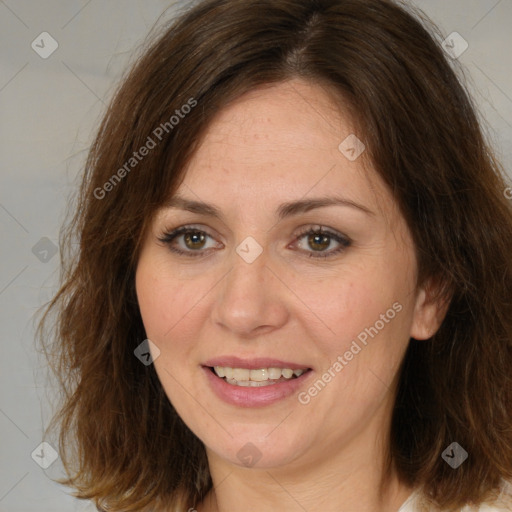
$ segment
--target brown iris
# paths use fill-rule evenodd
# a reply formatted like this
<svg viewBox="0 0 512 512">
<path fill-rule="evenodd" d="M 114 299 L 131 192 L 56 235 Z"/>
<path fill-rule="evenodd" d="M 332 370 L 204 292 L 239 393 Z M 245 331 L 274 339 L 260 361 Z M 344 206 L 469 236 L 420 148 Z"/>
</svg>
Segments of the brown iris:
<svg viewBox="0 0 512 512">
<path fill-rule="evenodd" d="M 308 238 L 308 242 L 311 248 L 315 250 L 321 250 L 325 249 L 329 246 L 330 242 L 330 237 L 326 235 L 320 234 L 310 234 Z"/>
<path fill-rule="evenodd" d="M 205 235 L 201 233 L 197 232 L 191 232 L 185 234 L 184 239 L 186 246 L 190 249 L 200 249 L 204 246 L 205 240 Z"/>
</svg>

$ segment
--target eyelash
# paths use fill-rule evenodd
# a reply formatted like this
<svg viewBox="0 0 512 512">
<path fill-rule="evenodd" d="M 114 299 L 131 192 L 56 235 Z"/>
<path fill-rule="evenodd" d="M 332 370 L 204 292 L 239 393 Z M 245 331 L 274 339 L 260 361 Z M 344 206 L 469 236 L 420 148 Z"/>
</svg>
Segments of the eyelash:
<svg viewBox="0 0 512 512">
<path fill-rule="evenodd" d="M 327 258 L 332 257 L 340 253 L 350 246 L 352 242 L 349 238 L 340 234 L 327 230 L 322 227 L 316 229 L 312 228 L 307 228 L 297 235 L 294 243 L 306 236 L 311 235 L 325 235 L 334 240 L 341 245 L 337 248 L 328 252 L 320 251 L 314 251 L 310 252 L 309 257 L 316 258 Z M 204 256 L 206 251 L 201 250 L 193 251 L 189 250 L 185 251 L 172 245 L 172 242 L 179 236 L 187 234 L 202 234 L 208 237 L 213 238 L 206 232 L 193 226 L 183 226 L 169 232 L 165 232 L 158 240 L 167 245 L 172 252 L 189 257 L 197 257 Z"/>
</svg>

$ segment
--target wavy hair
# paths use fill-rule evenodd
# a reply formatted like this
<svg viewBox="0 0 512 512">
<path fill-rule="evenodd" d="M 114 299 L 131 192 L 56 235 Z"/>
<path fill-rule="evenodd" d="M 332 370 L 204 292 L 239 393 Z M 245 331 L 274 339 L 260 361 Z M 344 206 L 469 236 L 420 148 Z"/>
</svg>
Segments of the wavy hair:
<svg viewBox="0 0 512 512">
<path fill-rule="evenodd" d="M 389 464 L 395 468 L 401 481 L 420 489 L 430 502 L 446 510 L 491 499 L 503 480 L 512 480 L 512 210 L 505 196 L 505 174 L 486 139 L 468 91 L 436 39 L 438 31 L 421 12 L 389 0 L 204 0 L 188 9 L 152 38 L 118 87 L 92 143 L 71 218 L 61 232 L 61 279 L 59 292 L 46 307 L 37 332 L 62 390 L 61 403 L 48 429 L 59 428 L 59 450 L 68 477 L 58 481 L 74 488 L 76 497 L 93 499 L 99 508 L 110 511 L 185 510 L 201 501 L 212 485 L 204 447 L 172 408 L 152 365 L 144 366 L 134 355 L 134 349 L 146 338 L 137 302 L 134 276 L 143 236 L 156 211 L 179 186 L 184 170 L 215 114 L 230 102 L 256 87 L 298 78 L 333 89 L 350 110 L 372 166 L 386 182 L 412 233 L 418 260 L 418 286 L 430 279 L 440 283 L 438 300 L 450 303 L 439 331 L 428 341 L 411 340 L 401 368 L 389 442 Z M 443 450 L 456 440 L 469 454 L 468 460 L 454 471 L 441 457 Z M 142 157 L 142 147 L 149 147 L 149 137 L 156 144 Z"/>
</svg>

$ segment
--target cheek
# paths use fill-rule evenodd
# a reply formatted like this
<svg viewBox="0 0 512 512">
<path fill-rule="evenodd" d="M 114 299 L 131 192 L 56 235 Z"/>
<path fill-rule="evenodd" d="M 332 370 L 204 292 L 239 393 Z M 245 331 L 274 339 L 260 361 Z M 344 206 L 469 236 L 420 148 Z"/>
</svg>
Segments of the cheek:
<svg viewBox="0 0 512 512">
<path fill-rule="evenodd" d="M 311 318 L 314 324 L 318 326 L 318 334 L 327 339 L 331 338 L 340 342 L 357 334 L 359 328 L 381 311 L 383 303 L 388 307 L 386 300 L 388 292 L 378 281 L 376 277 L 376 270 L 367 265 L 363 268 L 356 265 L 347 265 L 328 276 L 316 279 L 312 278 L 298 278 L 294 284 L 294 290 L 297 296 L 301 298 L 301 307 L 304 311 L 303 318 Z"/>
<path fill-rule="evenodd" d="M 297 295 L 306 298 L 303 318 L 314 321 L 304 322 L 305 328 L 309 330 L 311 337 L 331 362 L 351 348 L 353 340 L 358 341 L 365 355 L 356 357 L 361 363 L 369 358 L 381 358 L 389 353 L 400 353 L 408 339 L 410 309 L 408 287 L 408 269 L 396 262 L 393 267 L 390 262 L 366 260 L 366 265 L 347 265 L 341 272 L 326 279 L 309 283 L 306 287 L 298 281 Z M 368 350 L 371 344 L 373 350 Z"/>
<path fill-rule="evenodd" d="M 180 318 L 184 317 L 187 311 L 187 305 L 186 295 L 188 288 L 175 279 L 170 279 L 162 266 L 142 258 L 138 265 L 135 280 L 138 302 L 147 337 L 160 346 L 168 333 Z"/>
<path fill-rule="evenodd" d="M 188 360 L 191 347 L 190 340 L 195 339 L 190 329 L 190 320 L 193 316 L 195 310 L 193 306 L 198 300 L 190 288 L 197 289 L 171 275 L 167 267 L 159 263 L 157 259 L 147 256 L 140 259 L 135 277 L 137 297 L 146 335 L 159 349 L 159 355 L 154 361 L 155 369 L 169 399 L 173 404 L 180 403 L 180 393 L 181 387 L 178 383 L 188 382 L 186 375 L 182 374 L 185 367 L 184 362 Z"/>
<path fill-rule="evenodd" d="M 162 280 L 157 279 L 149 266 L 145 266 L 143 262 L 138 265 L 136 276 L 136 290 L 139 307 L 147 336 L 156 342 L 161 339 L 165 331 L 171 320 L 170 313 L 175 308 L 173 293 L 163 284 Z"/>
<path fill-rule="evenodd" d="M 139 306 L 147 338 L 151 340 L 159 349 L 159 355 L 154 361 L 154 366 L 160 381 L 170 401 L 176 409 L 188 417 L 194 417 L 197 413 L 187 397 L 189 392 L 195 396 L 200 396 L 201 392 L 195 389 L 195 380 L 189 372 L 198 370 L 199 361 L 197 354 L 198 342 L 201 338 L 200 331 L 203 327 L 207 313 L 208 294 L 215 282 L 205 274 L 186 279 L 176 274 L 168 262 L 159 260 L 158 256 L 153 254 L 151 258 L 141 259 L 136 272 L 136 288 Z M 188 393 L 184 393 L 185 388 Z"/>
<path fill-rule="evenodd" d="M 137 268 L 136 277 L 136 287 L 137 297 L 141 314 L 148 338 L 154 338 L 155 342 L 163 343 L 175 332 L 187 324 L 188 317 L 194 314 L 194 310 L 208 286 L 200 279 L 195 278 L 193 282 L 181 279 L 170 271 L 168 264 L 163 264 L 156 259 L 141 258 Z"/>
</svg>

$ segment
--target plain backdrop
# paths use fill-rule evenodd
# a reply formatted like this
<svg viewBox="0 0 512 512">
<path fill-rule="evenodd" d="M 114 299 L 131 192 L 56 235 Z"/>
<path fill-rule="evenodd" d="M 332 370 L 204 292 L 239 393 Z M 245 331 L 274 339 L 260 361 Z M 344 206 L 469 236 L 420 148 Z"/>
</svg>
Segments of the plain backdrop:
<svg viewBox="0 0 512 512">
<path fill-rule="evenodd" d="M 89 503 L 71 498 L 70 490 L 55 483 L 50 479 L 62 476 L 59 457 L 46 469 L 40 466 L 52 462 L 52 449 L 41 445 L 43 428 L 49 421 L 52 390 L 46 383 L 44 361 L 36 352 L 34 344 L 34 313 L 56 290 L 59 267 L 58 236 L 68 198 L 75 187 L 94 133 L 116 84 L 150 29 L 164 12 L 161 22 L 169 19 L 186 4 L 161 0 L 0 0 L 0 226 L 1 238 L 0 299 L 1 337 L 0 384 L 0 512 L 62 512 L 94 510 Z M 445 37 L 457 37 L 457 48 L 469 47 L 456 59 L 464 66 L 468 85 L 480 110 L 485 129 L 508 173 L 512 177 L 512 1 L 506 0 L 415 0 L 415 4 L 424 10 L 440 27 Z"/>
</svg>

